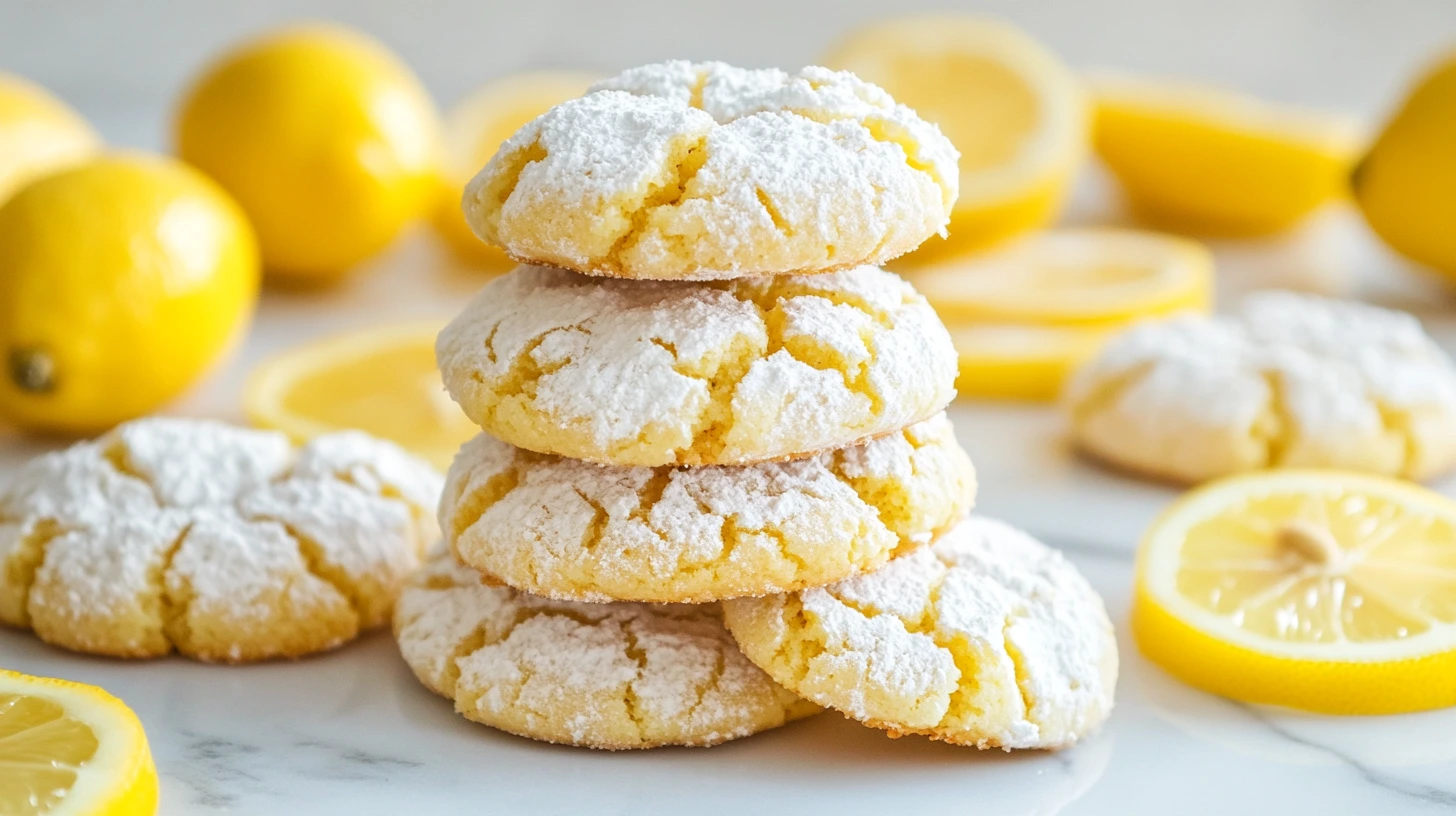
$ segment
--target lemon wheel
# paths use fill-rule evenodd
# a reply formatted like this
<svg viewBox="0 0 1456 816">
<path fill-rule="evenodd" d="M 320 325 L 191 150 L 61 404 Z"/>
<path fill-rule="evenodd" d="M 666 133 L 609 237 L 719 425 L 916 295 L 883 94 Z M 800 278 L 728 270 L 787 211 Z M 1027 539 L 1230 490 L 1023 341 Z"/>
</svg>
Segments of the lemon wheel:
<svg viewBox="0 0 1456 816">
<path fill-rule="evenodd" d="M 1336 471 L 1271 471 L 1214 482 L 1182 498 L 1151 527 L 1140 548 L 1132 623 L 1143 654 L 1189 684 L 1230 698 L 1337 714 L 1389 714 L 1456 705 L 1456 502 L 1422 487 L 1394 479 Z"/>
<path fill-rule="evenodd" d="M 1064 383 L 1083 363 L 1095 356 L 1112 333 L 1110 329 L 1044 325 L 984 323 L 948 326 L 958 357 L 958 378 L 956 383 L 957 397 L 1035 401 L 1054 401 L 1060 394 Z"/>
<path fill-rule="evenodd" d="M 70 815 L 145 816 L 156 812 L 159 780 L 140 721 L 121 701 L 99 688 L 62 680 L 34 677 L 0 669 L 0 814 L 62 816 Z"/>
</svg>

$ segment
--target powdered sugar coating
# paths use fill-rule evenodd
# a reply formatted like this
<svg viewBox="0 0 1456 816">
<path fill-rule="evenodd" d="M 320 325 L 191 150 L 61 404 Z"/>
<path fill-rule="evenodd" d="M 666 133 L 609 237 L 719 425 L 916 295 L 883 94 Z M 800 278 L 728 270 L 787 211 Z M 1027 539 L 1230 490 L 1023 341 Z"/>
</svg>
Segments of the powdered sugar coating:
<svg viewBox="0 0 1456 816">
<path fill-rule="evenodd" d="M 1117 671 L 1116 643 L 1100 597 L 1061 555 L 1001 522 L 972 516 L 933 543 L 868 575 L 792 594 L 724 602 L 725 622 L 747 656 L 786 687 L 815 702 L 897 735 L 915 732 L 957 744 L 1009 748 L 1056 748 L 1071 744 L 1098 726 L 1110 714 Z"/>
<path fill-rule="evenodd" d="M 943 415 L 859 445 L 801 460 L 734 467 L 654 468 L 604 466 L 530 453 L 484 435 L 466 444 L 451 467 L 441 502 L 440 526 L 457 555 L 468 564 L 517 589 L 557 599 L 596 602 L 618 600 L 698 603 L 732 597 L 771 594 L 833 582 L 874 568 L 925 543 L 961 518 L 974 500 L 974 469 L 956 442 L 950 421 Z"/>
<path fill-rule="evenodd" d="M 1132 469 L 1180 481 L 1198 481 L 1230 473 L 1273 466 L 1348 468 L 1423 479 L 1456 467 L 1456 367 L 1410 315 L 1372 306 L 1286 292 L 1251 295 L 1236 314 L 1212 317 L 1191 316 L 1142 324 L 1117 337 L 1070 382 L 1067 395 L 1075 439 L 1087 452 Z"/>
<path fill-rule="evenodd" d="M 718 605 L 583 604 L 546 600 L 507 588 L 482 585 L 479 575 L 442 550 L 402 591 L 393 621 L 402 656 L 424 685 L 454 702 L 458 712 L 472 720 L 532 739 L 612 750 L 676 745 L 705 746 L 752 734 L 816 712 L 818 708 L 791 695 L 743 657 L 722 626 Z"/>
<path fill-rule="evenodd" d="M 430 509 L 440 493 L 440 475 L 391 444 L 354 431 L 322 437 L 297 449 L 281 434 L 203 421 L 157 418 L 126 423 L 101 438 L 31 460 L 0 493 L 0 623 L 31 628 L 44 640 L 75 650 L 125 657 L 157 657 L 174 649 L 199 659 L 234 662 L 297 655 L 334 646 L 386 621 L 402 580 L 418 565 L 424 546 L 438 535 Z"/>
<path fill-rule="evenodd" d="M 817 272 L 886 262 L 944 230 L 958 192 L 957 151 L 939 131 L 879 88 L 847 73 L 810 66 L 793 75 L 776 69 L 748 70 L 717 63 L 673 61 L 635 68 L 597 84 L 587 96 L 558 105 L 510 138 L 464 191 L 463 211 L 477 235 L 523 261 L 553 265 L 593 274 L 656 280 L 720 279 L 756 275 Z"/>
<path fill-rule="evenodd" d="M 797 456 L 845 446 L 936 415 L 953 398 L 957 359 L 948 334 L 930 306 L 903 279 L 871 266 L 826 275 L 778 277 L 698 284 L 636 281 L 603 281 L 552 268 L 524 266 L 490 283 L 439 336 L 436 353 L 446 387 L 468 416 L 493 436 L 528 450 L 617 465 L 740 464 Z"/>
</svg>

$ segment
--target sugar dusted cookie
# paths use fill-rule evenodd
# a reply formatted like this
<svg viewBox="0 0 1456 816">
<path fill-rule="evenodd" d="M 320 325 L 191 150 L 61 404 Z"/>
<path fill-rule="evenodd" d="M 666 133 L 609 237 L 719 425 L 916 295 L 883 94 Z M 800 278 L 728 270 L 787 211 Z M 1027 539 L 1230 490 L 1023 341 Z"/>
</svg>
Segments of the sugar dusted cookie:
<svg viewBox="0 0 1456 816">
<path fill-rule="evenodd" d="M 829 583 L 872 569 L 929 541 L 964 515 L 975 497 L 974 469 L 956 442 L 950 421 L 943 415 L 861 444 L 800 460 L 735 467 L 659 468 L 603 466 L 528 452 L 484 435 L 466 444 L 452 466 L 441 504 L 441 528 L 461 560 L 517 589 L 558 599 L 597 602 L 616 600 L 695 603 L 749 595 L 765 595 Z"/>
<path fill-rule="evenodd" d="M 791 594 L 724 602 L 725 623 L 748 657 L 791 691 L 896 736 L 918 733 L 956 744 L 1007 748 L 1059 748 L 1077 741 L 1106 719 L 1112 707 L 1118 657 L 1112 629 L 1100 599 L 1074 567 L 1055 552 L 1017 530 L 991 519 L 971 517 L 932 544 L 867 575 Z"/>
<path fill-rule="evenodd" d="M 479 237 L 520 260 L 602 275 L 655 280 L 717 279 L 770 274 L 819 272 L 884 262 L 907 252 L 946 227 L 958 190 L 957 151 L 939 131 L 879 88 L 849 74 L 810 66 L 793 75 L 777 70 L 746 70 L 722 64 L 675 61 L 636 68 L 597 84 L 587 96 L 558 105 L 517 132 L 466 188 L 463 203 L 466 219 Z"/>
<path fill-rule="evenodd" d="M 436 352 L 445 385 L 468 416 L 493 436 L 525 449 L 607 464 L 650 466 L 749 463 L 807 455 L 894 431 L 939 413 L 955 395 L 956 355 L 947 331 L 924 299 L 899 277 L 871 266 L 836 273 L 700 283 L 605 281 L 546 267 L 525 266 L 491 282 L 439 336 Z"/>
<path fill-rule="evenodd" d="M 718 605 L 583 604 L 546 600 L 503 587 L 484 586 L 479 575 L 442 550 L 403 590 L 395 613 L 394 628 L 404 660 L 427 688 L 455 702 L 456 710 L 469 719 L 521 736 L 544 741 L 611 750 L 677 745 L 707 746 L 752 734 L 819 711 L 818 707 L 796 698 L 743 657 L 723 627 Z"/>
<path fill-rule="evenodd" d="M 105 436 L 29 462 L 0 493 L 0 623 L 29 628 L 45 641 L 73 650 L 120 657 L 157 657 L 174 650 L 200 660 L 234 662 L 298 656 L 336 646 L 386 622 L 403 579 L 418 566 L 424 547 L 438 535 L 430 510 L 440 493 L 440 475 L 395 446 L 359 433 L 333 433 L 296 449 L 282 434 L 193 420 L 149 419 L 124 424 Z"/>
<path fill-rule="evenodd" d="M 1236 314 L 1212 317 L 1190 316 L 1139 325 L 1116 337 L 1071 380 L 1066 395 L 1073 437 L 1080 449 L 1111 463 L 1158 478 L 1188 483 L 1264 467 L 1332 467 L 1425 479 L 1456 467 L 1456 367 L 1410 315 L 1371 306 L 1285 292 L 1269 292 L 1250 296 Z"/>
</svg>

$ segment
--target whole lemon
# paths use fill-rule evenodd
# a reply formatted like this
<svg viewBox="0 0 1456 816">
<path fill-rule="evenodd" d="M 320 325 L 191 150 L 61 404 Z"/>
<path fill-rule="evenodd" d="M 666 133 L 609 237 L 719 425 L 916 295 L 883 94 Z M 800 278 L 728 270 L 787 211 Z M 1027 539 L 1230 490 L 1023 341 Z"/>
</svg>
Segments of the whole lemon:
<svg viewBox="0 0 1456 816">
<path fill-rule="evenodd" d="M 434 190 L 439 126 L 435 105 L 410 70 L 375 40 L 347 29 L 317 25 L 281 30 L 236 48 L 207 70 L 185 96 L 174 124 L 178 154 L 213 177 L 240 202 L 257 231 L 269 278 L 305 283 L 331 280 L 388 245 L 404 225 L 427 211 Z"/>
<path fill-rule="evenodd" d="M 17 77 L 0 73 L 0 203 L 30 180 L 77 163 L 94 154 L 99 148 L 100 140 L 89 124 L 72 109 L 40 87 Z"/>
<path fill-rule="evenodd" d="M 196 380 L 244 328 L 256 301 L 260 272 L 255 238 L 240 208 L 213 181 L 173 159 L 137 154 L 105 155 L 31 183 L 0 207 L 0 362 L 0 417 L 30 429 L 69 433 L 92 433 L 155 410 Z"/>
<path fill-rule="evenodd" d="M 1356 200 L 1372 228 L 1394 249 L 1449 276 L 1456 277 L 1456 53 L 1450 54 L 1418 83 L 1353 173 L 1352 186 Z"/>
</svg>

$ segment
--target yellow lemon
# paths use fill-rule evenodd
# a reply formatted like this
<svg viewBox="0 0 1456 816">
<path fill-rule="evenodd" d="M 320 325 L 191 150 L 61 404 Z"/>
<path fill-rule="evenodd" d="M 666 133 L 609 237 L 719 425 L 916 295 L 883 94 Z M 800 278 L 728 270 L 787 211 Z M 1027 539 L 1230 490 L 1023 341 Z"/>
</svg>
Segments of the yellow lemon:
<svg viewBox="0 0 1456 816">
<path fill-rule="evenodd" d="M 1003 323 L 968 323 L 948 326 L 960 362 L 956 388 L 958 397 L 1038 401 L 1048 402 L 1057 399 L 1066 380 L 1084 363 L 1095 355 L 1116 329 L 1069 326 Z"/>
<path fill-rule="evenodd" d="M 434 343 L 444 321 L 378 327 L 329 338 L 285 352 L 259 365 L 250 375 L 244 406 L 251 422 L 285 431 L 299 441 L 341 429 L 360 429 L 400 444 L 445 470 L 461 444 L 481 432 L 448 396 L 436 367 Z"/>
<path fill-rule="evenodd" d="M 0 73 L 0 203 L 30 180 L 81 162 L 99 149 L 100 140 L 90 125 L 73 110 L 40 87 L 17 77 Z"/>
<path fill-rule="evenodd" d="M 1384 714 L 1456 706 L 1456 502 L 1408 482 L 1354 472 L 1279 470 L 1239 476 L 1211 483 L 1183 497 L 1158 519 L 1145 536 L 1138 556 L 1132 626 L 1140 647 L 1148 657 L 1191 685 L 1235 699 L 1337 714 Z"/>
<path fill-rule="evenodd" d="M 516 264 L 502 251 L 485 243 L 475 236 L 464 219 L 461 203 L 463 187 L 493 156 L 501 144 L 523 126 L 557 104 L 584 94 L 596 77 L 585 73 L 565 72 L 529 72 L 506 77 L 482 86 L 450 110 L 444 120 L 442 165 L 438 195 L 433 215 L 433 225 L 459 254 L 487 270 L 497 272 L 507 271 Z"/>
<path fill-rule="evenodd" d="M 63 680 L 35 677 L 0 669 L 0 783 L 0 813 L 18 816 L 149 816 L 157 811 L 159 781 L 144 732 L 136 715 L 119 700 L 98 687 Z"/>
<path fill-rule="evenodd" d="M 434 198 L 439 119 L 432 102 L 414 75 L 380 44 L 356 32 L 328 25 L 285 29 L 240 46 L 209 68 L 186 94 L 174 123 L 178 154 L 213 177 L 236 197 L 256 227 L 269 277 L 294 283 L 331 280 L 388 245 L 406 223 L 424 214 Z"/>
<path fill-rule="evenodd" d="M 948 240 L 934 238 L 910 256 L 912 264 L 983 248 L 1014 235 L 1046 225 L 1057 216 L 1071 180 L 1087 149 L 1089 108 L 1081 83 L 1053 53 L 1017 28 L 1001 21 L 961 15 L 912 16 L 874 24 L 852 34 L 831 50 L 823 61 L 830 67 L 850 71 L 878 85 L 942 129 L 960 152 L 960 194 L 952 213 Z"/>
<path fill-rule="evenodd" d="M 1105 75 L 1091 82 L 1096 102 L 1094 142 L 1098 155 L 1118 179 L 1133 210 L 1142 217 L 1169 228 L 1203 234 L 1244 236 L 1274 233 L 1295 224 L 1321 205 L 1346 194 L 1348 172 L 1364 141 L 1355 121 L 1337 115 L 1280 106 L 1217 88 L 1178 82 Z"/>
<path fill-rule="evenodd" d="M 1153 232 L 1110 228 L 1073 228 L 1041 232 L 988 255 L 920 267 L 906 276 L 948 322 L 981 321 L 1116 326 L 1133 320 L 1187 310 L 1208 311 L 1212 301 L 1213 259 L 1208 249 L 1197 242 Z"/>
<path fill-rule="evenodd" d="M 168 158 L 130 154 L 105 156 L 30 184 L 0 208 L 0 359 L 5 367 L 0 382 L 0 416 L 24 427 L 70 433 L 92 433 L 154 410 L 193 383 L 242 331 L 256 301 L 260 275 L 255 240 L 242 211 L 221 189 L 197 171 Z"/>
<path fill-rule="evenodd" d="M 1446 57 L 1420 81 L 1385 128 L 1355 172 L 1352 181 L 1355 198 L 1373 229 L 1396 250 L 1449 276 L 1456 277 L 1456 52 Z"/>
</svg>

